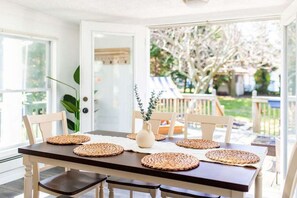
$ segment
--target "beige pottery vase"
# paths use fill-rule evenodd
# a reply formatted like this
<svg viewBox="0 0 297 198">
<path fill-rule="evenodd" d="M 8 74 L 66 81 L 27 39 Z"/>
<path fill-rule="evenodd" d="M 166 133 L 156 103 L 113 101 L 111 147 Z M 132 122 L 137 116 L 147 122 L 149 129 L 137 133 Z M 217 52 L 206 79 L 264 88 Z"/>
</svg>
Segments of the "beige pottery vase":
<svg viewBox="0 0 297 198">
<path fill-rule="evenodd" d="M 142 148 L 151 148 L 153 145 L 155 140 L 155 136 L 153 132 L 151 130 L 151 124 L 147 121 L 143 121 L 143 126 L 142 130 L 141 130 L 137 133 L 136 140 L 138 146 Z"/>
</svg>

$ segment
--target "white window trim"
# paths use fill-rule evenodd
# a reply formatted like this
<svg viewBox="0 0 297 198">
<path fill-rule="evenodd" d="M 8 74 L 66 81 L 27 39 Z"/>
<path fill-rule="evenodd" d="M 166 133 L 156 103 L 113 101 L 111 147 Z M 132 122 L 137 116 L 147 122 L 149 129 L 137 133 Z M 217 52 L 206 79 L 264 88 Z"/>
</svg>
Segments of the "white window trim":
<svg viewBox="0 0 297 198">
<path fill-rule="evenodd" d="M 39 36 L 40 35 L 32 35 L 20 32 L 6 31 L 0 28 L 0 35 L 12 35 L 25 38 L 31 39 L 35 39 L 44 41 L 48 41 L 50 43 L 49 54 L 50 55 L 49 60 L 49 75 L 56 78 L 57 70 L 56 71 L 57 65 L 57 39 L 55 38 Z M 23 177 L 24 171 L 22 161 L 22 157 L 16 159 L 5 162 L 0 164 L 0 170 L 5 170 L 0 172 L 0 184 L 6 183 Z M 51 96 L 48 100 L 48 105 L 47 109 L 49 109 L 53 112 L 56 112 L 57 108 L 57 84 L 51 81 L 51 88 Z M 26 143 L 20 144 L 16 147 L 6 149 L 0 152 L 0 160 L 11 158 L 20 155 L 17 148 L 29 145 L 28 140 Z M 50 89 L 47 88 L 45 89 L 41 89 L 42 91 Z M 25 91 L 23 90 L 14 90 L 17 91 Z M 1 91 L 4 92 L 6 91 Z"/>
</svg>

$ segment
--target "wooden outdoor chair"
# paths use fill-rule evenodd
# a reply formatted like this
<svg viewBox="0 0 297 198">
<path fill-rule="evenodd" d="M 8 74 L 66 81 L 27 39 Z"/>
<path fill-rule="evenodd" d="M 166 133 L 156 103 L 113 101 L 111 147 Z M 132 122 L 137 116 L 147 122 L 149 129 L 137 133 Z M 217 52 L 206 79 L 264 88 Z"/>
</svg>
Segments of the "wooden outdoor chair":
<svg viewBox="0 0 297 198">
<path fill-rule="evenodd" d="M 82 194 L 96 188 L 96 198 L 98 198 L 100 193 L 100 198 L 103 198 L 103 189 L 102 182 L 106 180 L 106 176 L 89 172 L 82 172 L 78 170 L 70 170 L 53 176 L 40 181 L 40 171 L 48 169 L 53 167 L 51 166 L 45 165 L 42 169 L 39 164 L 34 162 L 33 167 L 33 192 L 34 198 L 39 198 L 39 191 L 40 191 L 56 196 L 62 195 L 74 197 L 80 196 Z M 68 133 L 67 127 L 67 123 L 66 114 L 63 110 L 62 112 L 49 114 L 45 115 L 27 115 L 23 117 L 24 122 L 28 136 L 30 145 L 36 144 L 37 142 L 36 138 L 33 131 L 33 125 L 36 124 L 38 125 L 42 136 L 42 141 L 45 142 L 47 138 L 52 136 L 52 128 L 53 122 L 60 121 L 62 124 L 63 135 Z"/>
<path fill-rule="evenodd" d="M 229 143 L 230 141 L 232 127 L 233 123 L 233 119 L 232 117 L 224 116 L 214 116 L 204 115 L 190 114 L 186 114 L 185 117 L 185 124 L 184 137 L 186 140 L 188 136 L 187 131 L 188 126 L 190 122 L 196 122 L 200 123 L 202 134 L 202 139 L 212 140 L 214 132 L 216 125 L 225 125 L 227 126 L 225 138 L 225 143 Z M 200 198 L 208 198 L 219 197 L 218 195 L 214 195 L 203 193 L 196 191 L 173 187 L 169 186 L 161 185 L 160 187 L 161 193 L 161 197 L 164 198 L 168 197 L 179 198 L 187 198 L 191 197 Z"/>
<path fill-rule="evenodd" d="M 293 198 L 294 196 L 294 192 L 297 193 L 296 186 L 297 188 L 297 144 L 296 142 L 293 148 L 289 165 L 285 181 L 284 186 L 283 192 L 282 194 L 282 198 Z"/>
<path fill-rule="evenodd" d="M 113 188 L 129 190 L 130 192 L 130 197 L 133 197 L 133 191 L 143 192 L 148 193 L 150 193 L 151 197 L 153 198 L 157 197 L 157 191 L 160 186 L 160 184 L 149 183 L 135 180 L 119 178 L 110 176 L 107 180 L 109 191 L 109 197 L 111 198 L 115 197 L 114 196 Z M 154 133 L 157 134 L 158 132 L 161 121 L 168 120 L 170 120 L 170 125 L 168 135 L 170 137 L 173 135 L 175 122 L 176 118 L 176 114 L 174 113 L 153 113 L 149 122 L 151 123 L 151 128 Z M 135 133 L 135 120 L 138 119 L 142 119 L 142 115 L 139 111 L 135 111 L 133 114 L 132 125 L 132 133 Z"/>
</svg>

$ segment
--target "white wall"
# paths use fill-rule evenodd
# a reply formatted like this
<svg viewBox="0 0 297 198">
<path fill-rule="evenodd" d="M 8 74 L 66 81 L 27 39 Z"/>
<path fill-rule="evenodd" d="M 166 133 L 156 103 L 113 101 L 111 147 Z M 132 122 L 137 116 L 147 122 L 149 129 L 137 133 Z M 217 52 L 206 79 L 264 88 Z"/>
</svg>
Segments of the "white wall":
<svg viewBox="0 0 297 198">
<path fill-rule="evenodd" d="M 5 2 L 1 0 L 0 3 L 0 31 L 10 33 L 23 34 L 29 36 L 49 38 L 55 40 L 56 40 L 56 55 L 56 62 L 57 78 L 73 85 L 76 85 L 72 79 L 73 73 L 79 63 L 79 25 L 65 22 L 53 17 L 11 3 Z M 6 163 L 0 163 L 0 184 L 16 179 L 18 177 L 22 177 L 23 168 L 21 164 L 21 160 L 15 160 L 15 165 L 19 164 L 21 168 L 15 169 L 11 171 L 6 167 L 12 167 Z M 57 103 L 56 105 L 58 110 L 63 109 L 59 103 L 60 97 L 67 92 L 72 93 L 71 90 L 59 85 L 57 87 L 58 92 L 57 97 Z"/>
<path fill-rule="evenodd" d="M 57 63 L 57 78 L 62 80 L 73 85 L 75 85 L 72 79 L 72 75 L 75 69 L 79 63 L 79 25 L 67 23 L 55 18 L 11 3 L 0 1 L 0 30 L 6 32 L 12 32 L 39 37 L 51 38 L 57 40 Z M 58 98 L 65 93 L 66 89 L 58 85 Z M 58 103 L 58 110 L 60 107 Z"/>
</svg>

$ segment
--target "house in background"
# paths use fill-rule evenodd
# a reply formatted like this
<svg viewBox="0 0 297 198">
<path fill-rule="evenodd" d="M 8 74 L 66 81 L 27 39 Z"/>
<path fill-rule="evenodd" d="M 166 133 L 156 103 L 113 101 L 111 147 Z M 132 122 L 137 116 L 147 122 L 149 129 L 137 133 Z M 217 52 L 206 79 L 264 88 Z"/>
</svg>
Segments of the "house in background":
<svg viewBox="0 0 297 198">
<path fill-rule="evenodd" d="M 111 126 L 118 130 L 129 130 L 129 126 L 122 123 L 128 123 L 130 118 L 126 115 L 131 114 L 135 105 L 133 97 L 133 84 L 137 84 L 142 90 L 142 97 L 147 99 L 149 94 L 149 27 L 192 23 L 203 24 L 207 22 L 219 23 L 237 21 L 277 19 L 281 22 L 284 36 L 283 61 L 281 68 L 282 90 L 282 121 L 288 121 L 282 123 L 281 143 L 282 173 L 286 173 L 287 163 L 289 159 L 290 149 L 288 138 L 296 140 L 296 120 L 291 120 L 288 110 L 288 105 L 297 102 L 296 73 L 296 30 L 297 0 L 265 0 L 261 1 L 253 0 L 211 0 L 207 1 L 157 0 L 151 0 L 147 3 L 137 0 L 124 1 L 116 0 L 87 1 L 75 0 L 71 1 L 61 0 L 46 1 L 40 0 L 2 0 L 0 4 L 0 104 L 1 111 L 0 142 L 0 183 L 5 183 L 23 176 L 22 158 L 17 152 L 17 147 L 28 144 L 21 121 L 22 115 L 26 113 L 26 106 L 42 104 L 44 109 L 37 108 L 33 111 L 54 112 L 60 110 L 59 100 L 66 93 L 74 94 L 73 89 L 55 84 L 45 79 L 48 74 L 78 88 L 72 79 L 72 75 L 77 66 L 81 65 L 80 97 L 81 105 L 81 131 L 95 130 L 96 126 L 105 127 Z M 108 51 L 108 53 L 118 53 L 109 62 L 97 61 L 95 53 L 96 49 Z M 111 111 L 98 115 L 95 104 L 97 98 L 105 102 L 103 107 Z M 37 64 L 41 69 L 40 73 L 34 73 Z M 33 58 L 37 53 L 41 53 L 38 60 Z M 238 94 L 242 93 L 242 88 L 238 86 Z"/>
</svg>

